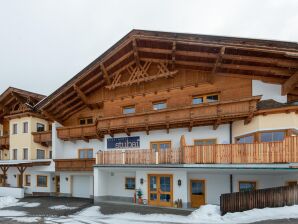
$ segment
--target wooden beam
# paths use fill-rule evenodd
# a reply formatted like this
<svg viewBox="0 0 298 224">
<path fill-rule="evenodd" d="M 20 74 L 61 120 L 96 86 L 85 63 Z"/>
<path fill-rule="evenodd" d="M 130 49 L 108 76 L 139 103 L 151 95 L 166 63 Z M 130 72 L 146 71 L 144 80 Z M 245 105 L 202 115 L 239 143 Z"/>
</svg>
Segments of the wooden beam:
<svg viewBox="0 0 298 224">
<path fill-rule="evenodd" d="M 62 123 L 62 121 L 61 120 L 50 113 L 46 111 L 42 111 L 42 114 L 46 117 L 53 121 L 56 121 L 60 123 L 61 125 Z"/>
<path fill-rule="evenodd" d="M 293 89 L 294 91 L 296 84 L 297 86 L 298 80 L 298 72 L 297 72 L 294 74 L 286 81 L 284 83 L 282 86 L 282 95 L 286 95 L 292 91 Z"/>
<path fill-rule="evenodd" d="M 104 65 L 102 64 L 104 63 L 100 63 L 100 67 L 105 79 L 107 84 L 110 85 L 111 83 L 111 81 L 106 69 Z"/>
<path fill-rule="evenodd" d="M 137 42 L 135 38 L 132 40 L 133 50 L 133 52 L 136 65 L 139 67 L 140 67 L 140 63 L 138 51 Z"/>
<path fill-rule="evenodd" d="M 78 96 L 81 100 L 88 108 L 92 110 L 94 109 L 92 104 L 88 102 L 88 100 L 86 96 L 80 89 L 77 85 L 73 85 L 73 87 L 76 92 Z"/>
<path fill-rule="evenodd" d="M 176 59 L 175 61 L 176 57 L 176 41 L 173 42 L 172 50 L 171 55 L 172 53 L 172 70 L 175 70 L 175 63 Z"/>
<path fill-rule="evenodd" d="M 219 52 L 218 55 L 218 56 L 215 63 L 213 69 L 212 67 L 212 71 L 210 75 L 209 81 L 213 84 L 214 82 L 214 77 L 216 73 L 218 67 L 220 67 L 222 60 L 223 55 L 225 54 L 225 47 L 222 47 Z"/>
</svg>

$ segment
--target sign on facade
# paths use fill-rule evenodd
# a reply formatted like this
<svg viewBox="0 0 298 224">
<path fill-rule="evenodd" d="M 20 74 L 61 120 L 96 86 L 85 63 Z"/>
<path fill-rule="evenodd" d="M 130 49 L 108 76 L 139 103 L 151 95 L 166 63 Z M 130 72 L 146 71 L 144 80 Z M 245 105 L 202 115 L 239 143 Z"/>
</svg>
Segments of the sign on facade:
<svg viewBox="0 0 298 224">
<path fill-rule="evenodd" d="M 107 149 L 121 149 L 136 148 L 140 148 L 140 137 L 138 136 L 134 136 L 132 137 L 128 137 L 112 138 L 108 138 L 107 141 Z"/>
</svg>

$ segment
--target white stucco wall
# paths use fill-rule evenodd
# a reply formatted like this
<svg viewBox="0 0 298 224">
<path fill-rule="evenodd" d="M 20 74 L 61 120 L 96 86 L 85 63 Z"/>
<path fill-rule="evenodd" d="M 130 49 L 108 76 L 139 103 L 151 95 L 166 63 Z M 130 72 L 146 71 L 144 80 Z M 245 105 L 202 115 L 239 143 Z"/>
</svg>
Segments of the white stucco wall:
<svg viewBox="0 0 298 224">
<path fill-rule="evenodd" d="M 272 99 L 278 102 L 283 103 L 287 102 L 287 96 L 282 96 L 281 94 L 281 90 L 282 88 L 280 84 L 273 84 L 265 83 L 259 80 L 253 80 L 252 83 L 252 95 L 255 96 L 262 95 L 262 100 Z"/>
</svg>

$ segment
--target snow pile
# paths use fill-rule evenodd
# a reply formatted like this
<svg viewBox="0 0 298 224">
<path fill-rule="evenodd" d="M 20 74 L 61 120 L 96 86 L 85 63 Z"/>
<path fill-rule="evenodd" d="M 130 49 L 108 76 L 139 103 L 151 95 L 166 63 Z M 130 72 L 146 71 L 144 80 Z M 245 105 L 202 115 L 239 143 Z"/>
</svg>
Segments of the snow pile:
<svg viewBox="0 0 298 224">
<path fill-rule="evenodd" d="M 36 202 L 37 203 L 26 203 L 22 206 L 28 208 L 36 207 L 40 206 L 40 203 Z"/>
<path fill-rule="evenodd" d="M 11 206 L 15 206 L 17 204 L 18 200 L 18 199 L 15 198 L 10 196 L 5 196 L 7 197 L 0 197 L 0 208 L 8 207 Z"/>
<path fill-rule="evenodd" d="M 9 217 L 22 216 L 26 216 L 27 214 L 27 213 L 22 211 L 6 210 L 0 210 L 0 217 Z"/>
<path fill-rule="evenodd" d="M 56 205 L 58 206 L 53 206 L 49 207 L 50 209 L 57 210 L 70 210 L 77 209 L 77 207 L 70 207 L 63 205 Z"/>
<path fill-rule="evenodd" d="M 39 217 L 9 217 L 14 221 L 24 223 L 31 223 L 40 222 L 41 220 L 41 218 Z"/>
</svg>

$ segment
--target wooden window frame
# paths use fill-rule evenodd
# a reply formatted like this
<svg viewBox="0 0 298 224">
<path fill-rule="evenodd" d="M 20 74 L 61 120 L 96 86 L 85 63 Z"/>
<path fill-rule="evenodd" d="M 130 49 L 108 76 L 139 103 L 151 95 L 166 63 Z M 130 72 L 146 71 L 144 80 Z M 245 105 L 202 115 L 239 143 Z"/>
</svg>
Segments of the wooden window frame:
<svg viewBox="0 0 298 224">
<path fill-rule="evenodd" d="M 29 160 L 29 149 L 28 148 L 24 148 L 23 149 L 23 160 Z M 25 159 L 25 152 L 24 154 L 25 150 L 26 149 L 27 151 L 27 159 Z"/>
<path fill-rule="evenodd" d="M 153 144 L 158 144 L 158 150 L 160 150 L 160 144 L 167 143 L 169 143 L 170 147 L 168 148 L 171 149 L 172 145 L 172 144 L 171 140 L 165 140 L 163 141 L 151 141 L 150 144 L 150 149 L 154 149 L 152 147 Z"/>
<path fill-rule="evenodd" d="M 283 132 L 285 133 L 285 137 L 290 136 L 292 131 L 292 129 L 277 129 L 273 130 L 266 130 L 258 131 L 242 135 L 234 137 L 234 139 L 235 143 L 240 144 L 250 144 L 248 143 L 237 143 L 237 140 L 240 138 L 246 137 L 251 135 L 254 136 L 254 143 L 261 143 L 261 133 L 279 132 Z"/>
<path fill-rule="evenodd" d="M 127 106 L 122 106 L 122 114 L 125 115 L 135 114 L 136 112 L 136 106 L 134 105 L 125 105 Z M 134 108 L 134 112 L 128 113 L 123 112 L 126 111 L 124 110 L 128 108 Z"/>
<path fill-rule="evenodd" d="M 220 93 L 209 93 L 209 94 L 193 95 L 192 98 L 192 105 L 198 105 L 202 104 L 215 103 L 220 101 Z M 214 102 L 207 102 L 207 97 L 209 96 L 213 96 L 216 95 L 218 96 L 218 101 Z M 193 102 L 194 98 L 203 98 L 203 102 L 199 104 L 194 104 Z"/>
<path fill-rule="evenodd" d="M 87 117 L 84 117 L 78 118 L 78 124 L 82 126 L 86 125 L 90 125 L 94 124 L 94 118 L 91 116 Z M 90 124 L 88 123 L 88 119 L 92 119 L 92 123 Z M 85 122 L 85 124 L 81 124 L 81 120 L 84 120 Z"/>
<path fill-rule="evenodd" d="M 136 177 L 125 177 L 125 190 L 135 190 L 136 188 Z M 135 188 L 134 189 L 128 188 L 127 187 L 127 180 L 129 179 L 134 179 L 135 183 Z"/>
<path fill-rule="evenodd" d="M 24 180 L 25 186 L 31 186 L 31 175 L 30 174 L 26 174 L 24 175 L 25 181 Z M 30 183 L 27 182 L 27 179 L 28 175 L 30 179 Z"/>
<path fill-rule="evenodd" d="M 203 142 L 204 141 L 213 140 L 216 142 L 214 144 L 210 144 L 210 145 L 214 145 L 217 144 L 217 138 L 208 138 L 204 139 L 194 139 L 193 141 L 193 145 L 198 146 L 200 145 L 195 145 L 195 142 L 198 141 L 202 141 Z"/>
<path fill-rule="evenodd" d="M 93 159 L 94 155 L 94 149 L 92 148 L 81 148 L 83 149 L 78 149 L 78 159 Z M 85 155 L 87 156 L 87 157 L 81 158 L 80 157 L 80 153 L 81 151 L 85 151 L 84 154 Z M 88 158 L 88 155 L 88 150 L 92 150 L 92 158 Z"/>
<path fill-rule="evenodd" d="M 48 187 L 48 176 L 46 175 L 36 175 L 36 186 L 39 187 Z M 38 178 L 40 177 L 46 177 L 46 186 L 42 186 L 38 185 Z"/>
<path fill-rule="evenodd" d="M 258 182 L 255 180 L 239 180 L 238 183 L 238 192 L 240 192 L 240 184 L 243 183 L 254 183 L 255 187 L 254 191 L 255 190 L 259 189 L 258 188 Z"/>
<path fill-rule="evenodd" d="M 155 111 L 160 111 L 168 109 L 168 104 L 167 100 L 159 100 L 157 101 L 153 101 L 152 104 L 152 110 Z M 156 104 L 160 104 L 163 103 L 166 105 L 165 108 L 159 109 L 154 109 L 154 105 Z"/>
</svg>

